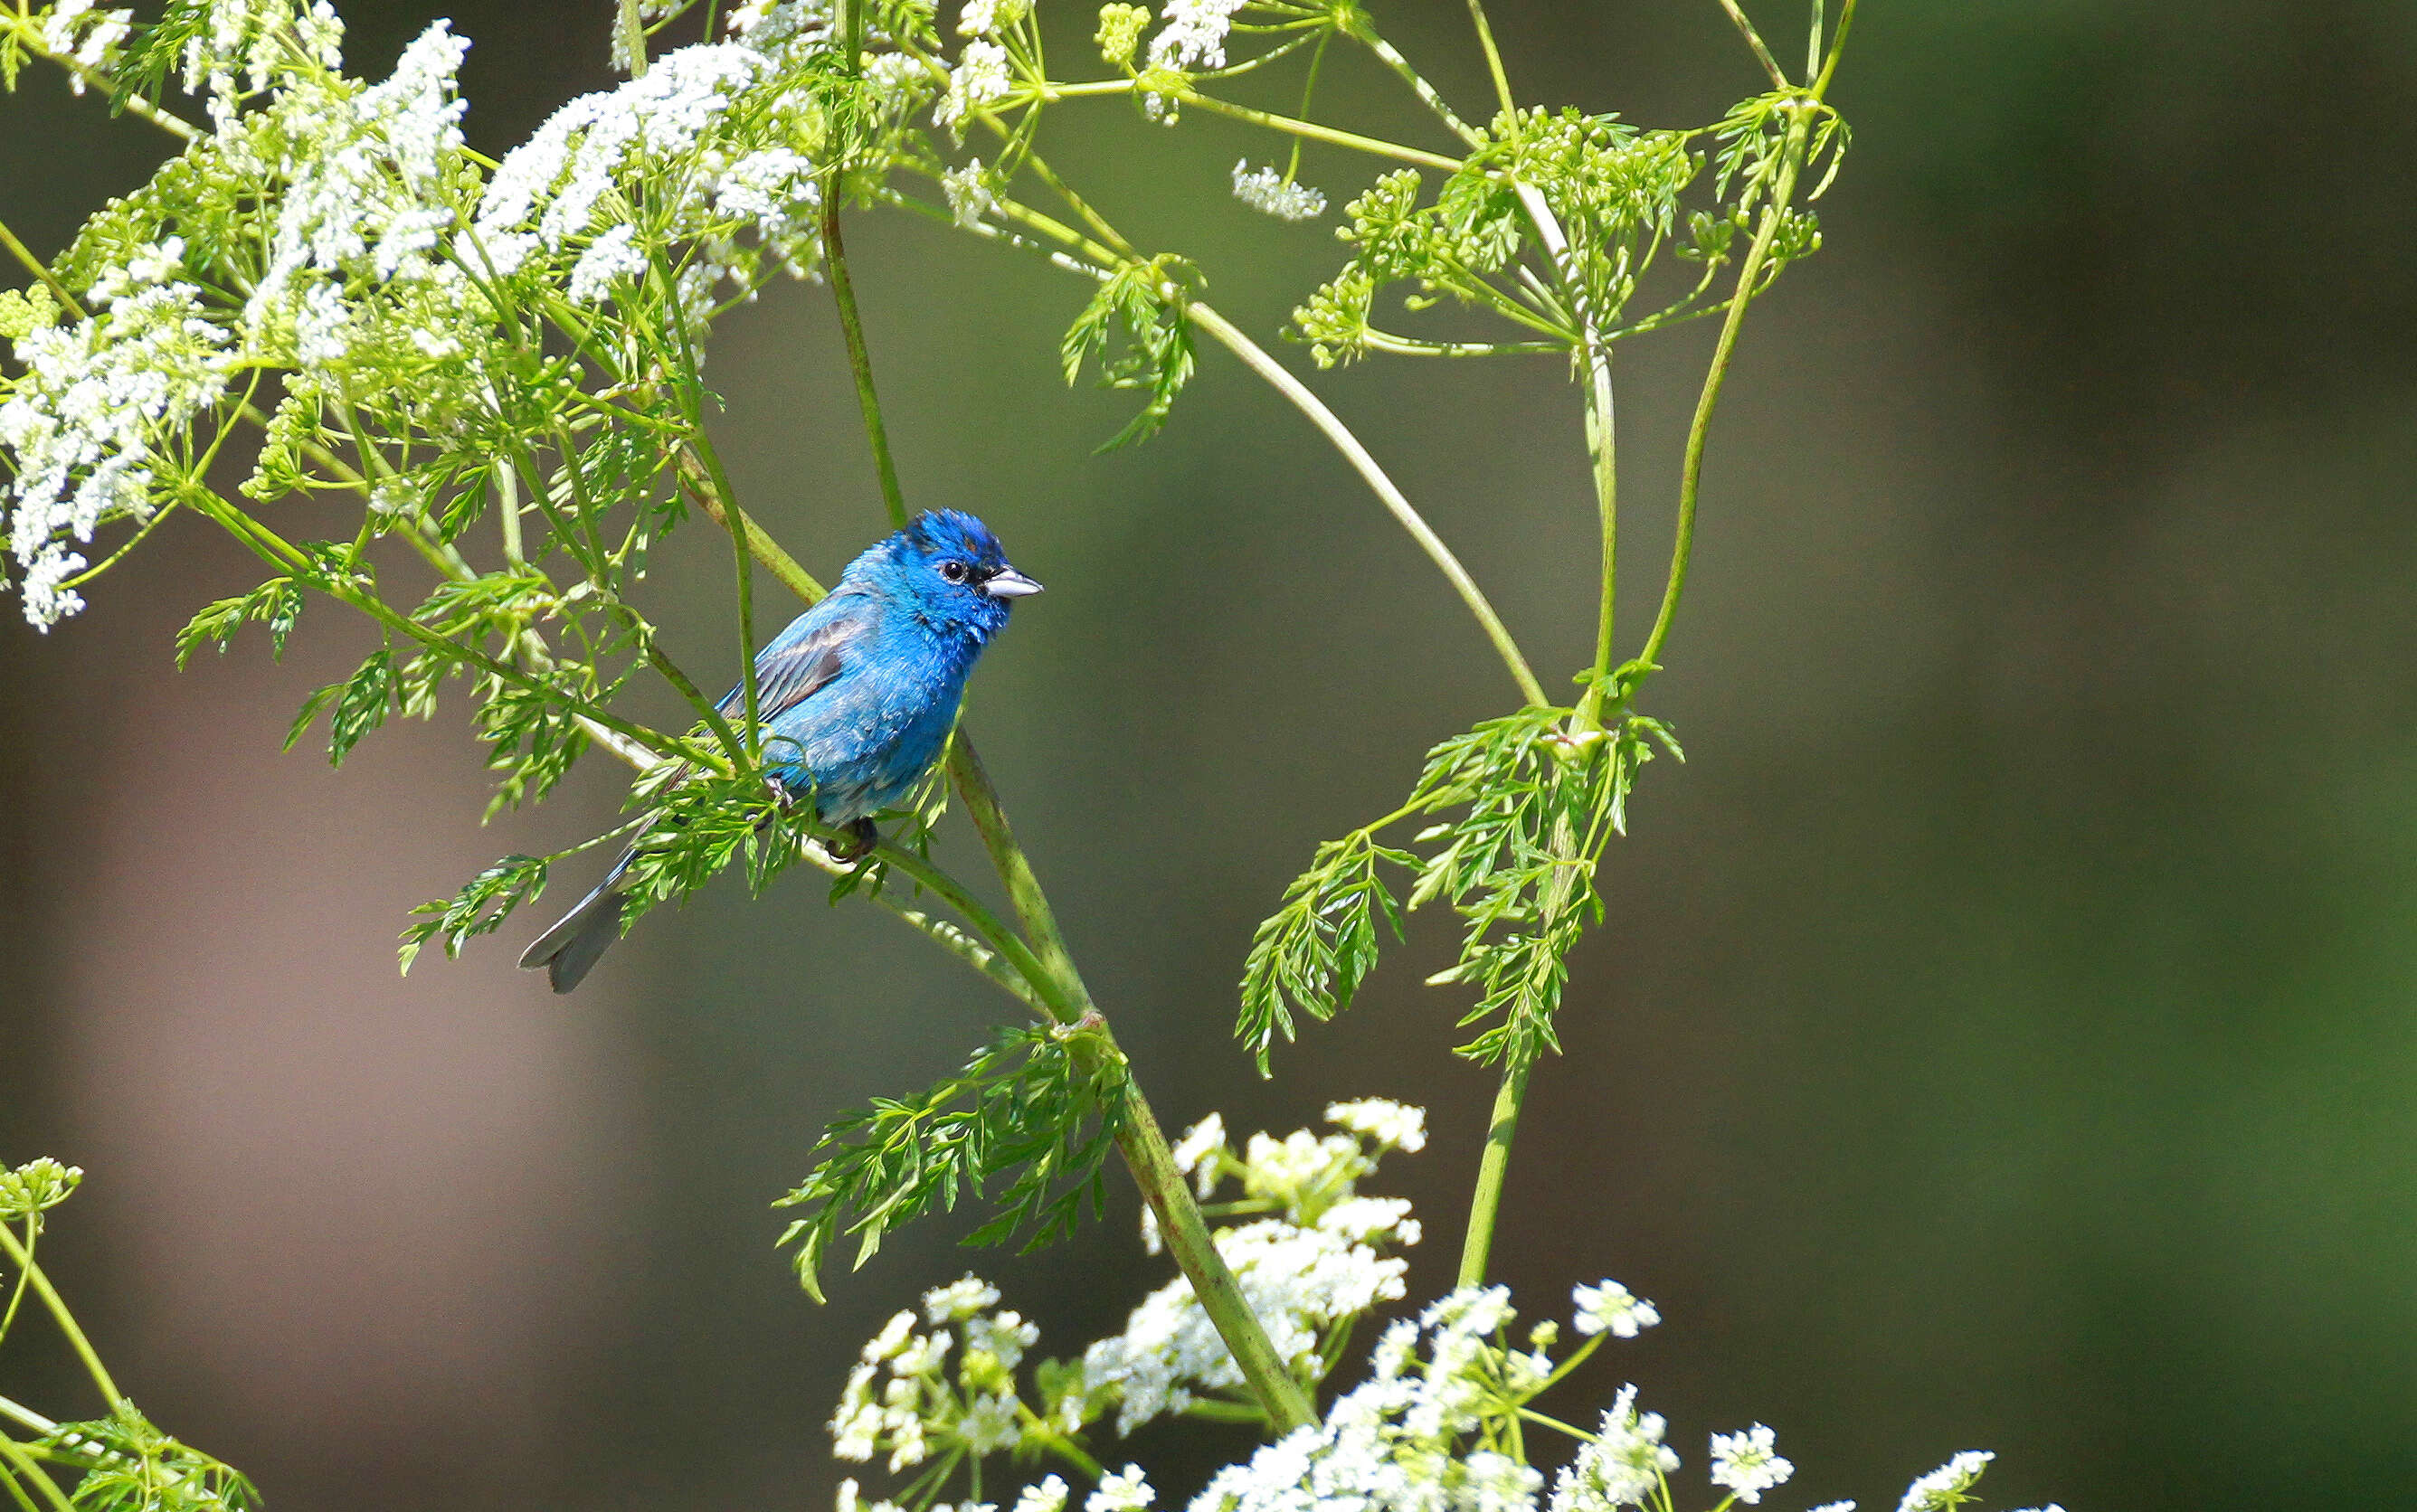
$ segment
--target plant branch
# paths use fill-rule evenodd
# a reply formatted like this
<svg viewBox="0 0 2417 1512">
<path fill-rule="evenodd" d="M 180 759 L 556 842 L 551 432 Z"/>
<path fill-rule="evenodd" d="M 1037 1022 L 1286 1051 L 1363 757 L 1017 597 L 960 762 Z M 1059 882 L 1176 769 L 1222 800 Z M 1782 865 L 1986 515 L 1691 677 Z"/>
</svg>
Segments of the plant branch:
<svg viewBox="0 0 2417 1512">
<path fill-rule="evenodd" d="M 1364 153 L 1434 168 L 1446 173 L 1456 172 L 1462 166 L 1460 159 L 1229 102 L 1186 88 L 1176 97 L 1180 102 L 1276 130 Z"/>
<path fill-rule="evenodd" d="M 1459 560 L 1410 504 L 1364 446 L 1315 394 L 1242 332 L 1207 305 L 1194 301 L 1186 306 L 1189 317 L 1217 339 L 1299 409 L 1339 449 L 1449 582 L 1479 623 L 1528 702 L 1538 707 L 1551 704 L 1515 641 Z"/>
<path fill-rule="evenodd" d="M 111 1413 L 124 1399 L 91 1342 L 66 1306 L 62 1298 L 19 1238 L 6 1224 L 0 1224 L 0 1249 L 30 1283 L 101 1394 Z"/>
<path fill-rule="evenodd" d="M 1789 83 L 1775 58 L 1742 10 L 1737 0 L 1719 0 L 1722 6 L 1742 36 L 1769 77 L 1774 88 L 1784 90 L 1789 87 Z"/>
<path fill-rule="evenodd" d="M 1501 109 L 1507 113 L 1515 113 L 1517 107 L 1482 5 L 1482 0 L 1467 0 L 1467 6 L 1475 31 L 1496 88 Z"/>
</svg>

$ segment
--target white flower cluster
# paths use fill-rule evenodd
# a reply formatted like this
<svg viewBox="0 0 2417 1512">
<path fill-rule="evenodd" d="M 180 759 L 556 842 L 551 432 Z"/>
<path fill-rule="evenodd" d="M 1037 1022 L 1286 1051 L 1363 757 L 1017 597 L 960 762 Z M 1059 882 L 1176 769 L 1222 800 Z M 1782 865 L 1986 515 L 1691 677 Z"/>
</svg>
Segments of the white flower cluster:
<svg viewBox="0 0 2417 1512">
<path fill-rule="evenodd" d="M 918 1333 L 914 1311 L 899 1311 L 865 1348 L 829 1424 L 837 1458 L 863 1462 L 887 1448 L 891 1473 L 922 1462 L 936 1450 L 982 1456 L 1018 1447 L 1035 1420 L 1017 1396 L 1014 1372 L 1038 1338 L 1038 1329 L 1012 1311 L 994 1312 L 1000 1293 L 971 1275 L 924 1294 L 924 1314 L 933 1331 Z M 952 1374 L 946 1366 L 957 1339 L 944 1324 L 957 1325 L 964 1343 Z"/>
<path fill-rule="evenodd" d="M 184 46 L 182 78 L 187 93 L 205 97 L 209 116 L 221 127 L 231 122 L 248 97 L 258 95 L 279 83 L 291 83 L 314 72 L 330 79 L 342 73 L 343 28 L 328 0 L 299 8 L 287 0 L 214 0 Z"/>
<path fill-rule="evenodd" d="M 97 10 L 92 0 L 59 0 L 43 20 L 41 34 L 42 45 L 53 53 L 70 58 L 79 70 L 109 71 L 119 63 L 122 46 L 131 31 L 131 10 L 121 8 Z M 70 73 L 70 89 L 80 97 L 85 90 L 84 71 Z"/>
<path fill-rule="evenodd" d="M 1573 1324 L 1580 1334 L 1591 1336 L 1607 1332 L 1620 1338 L 1634 1338 L 1642 1329 L 1659 1324 L 1661 1318 L 1652 1303 L 1636 1297 L 1619 1282 L 1606 1278 L 1597 1286 L 1580 1285 L 1573 1290 L 1573 1300 L 1578 1309 Z"/>
<path fill-rule="evenodd" d="M 651 253 L 683 240 L 702 243 L 706 251 L 684 276 L 683 294 L 701 310 L 714 286 L 746 257 L 730 235 L 748 222 L 775 258 L 800 273 L 812 265 L 812 222 L 820 193 L 814 162 L 790 144 L 818 142 L 823 129 L 819 107 L 804 90 L 782 84 L 777 55 L 750 41 L 694 45 L 664 53 L 640 79 L 570 101 L 501 162 L 485 189 L 473 229 L 477 255 L 501 275 L 517 273 L 535 257 L 568 262 L 569 293 L 579 303 L 598 303 L 619 280 L 644 273 Z M 622 189 L 642 175 L 651 187 L 641 209 Z"/>
<path fill-rule="evenodd" d="M 1245 159 L 1237 162 L 1232 176 L 1234 196 L 1248 207 L 1285 221 L 1303 221 L 1323 214 L 1328 204 L 1324 192 L 1284 177 L 1271 166 L 1251 171 Z"/>
<path fill-rule="evenodd" d="M 1741 1433 L 1712 1435 L 1710 1443 L 1711 1464 L 1709 1477 L 1713 1484 L 1730 1489 L 1739 1500 L 1758 1504 L 1763 1492 L 1784 1483 L 1793 1474 L 1793 1463 L 1776 1454 L 1772 1429 L 1756 1424 Z"/>
<path fill-rule="evenodd" d="M 22 574 L 23 609 L 28 622 L 43 629 L 83 608 L 83 598 L 67 583 L 88 563 L 71 543 L 87 542 L 103 521 L 148 517 L 155 509 L 153 447 L 221 397 L 238 360 L 226 332 L 205 318 L 197 286 L 171 276 L 181 269 L 182 243 L 171 239 L 142 263 L 140 280 L 128 272 L 87 320 L 33 329 L 14 341 L 14 356 L 24 370 L 0 405 L 0 446 L 8 449 L 14 473 L 5 497 L 9 549 Z"/>
<path fill-rule="evenodd" d="M 959 61 L 950 71 L 946 92 L 933 110 L 933 124 L 950 129 L 956 140 L 962 141 L 965 123 L 969 113 L 1006 95 L 1010 89 L 1009 54 L 1001 44 L 983 37 L 966 43 Z"/>
<path fill-rule="evenodd" d="M 1216 1231 L 1212 1238 L 1268 1331 L 1278 1354 L 1302 1370 L 1311 1370 L 1330 1332 L 1379 1304 L 1404 1295 L 1406 1263 L 1381 1250 L 1417 1244 L 1421 1231 L 1406 1200 L 1360 1196 L 1356 1186 L 1388 1149 L 1419 1149 L 1424 1142 L 1423 1111 L 1379 1099 L 1330 1105 L 1327 1119 L 1351 1132 L 1320 1136 L 1300 1129 L 1281 1140 L 1254 1132 L 1239 1157 L 1227 1142 L 1222 1118 L 1213 1114 L 1188 1130 L 1171 1153 L 1205 1201 L 1227 1179 L 1239 1179 L 1243 1194 L 1238 1208 L 1270 1216 Z M 1186 1279 L 1176 1279 L 1155 1293 L 1132 1313 L 1123 1334 L 1090 1346 L 1062 1409 L 1076 1425 L 1115 1405 L 1119 1434 L 1210 1395 L 1240 1390 L 1243 1379 Z M 1161 1246 L 1153 1217 L 1144 1212 L 1144 1243 L 1155 1254 Z"/>
<path fill-rule="evenodd" d="M 1148 57 L 1152 65 L 1178 69 L 1223 68 L 1226 62 L 1224 45 L 1235 16 L 1246 0 L 1168 0 L 1161 13 L 1165 24 L 1152 41 Z"/>
</svg>

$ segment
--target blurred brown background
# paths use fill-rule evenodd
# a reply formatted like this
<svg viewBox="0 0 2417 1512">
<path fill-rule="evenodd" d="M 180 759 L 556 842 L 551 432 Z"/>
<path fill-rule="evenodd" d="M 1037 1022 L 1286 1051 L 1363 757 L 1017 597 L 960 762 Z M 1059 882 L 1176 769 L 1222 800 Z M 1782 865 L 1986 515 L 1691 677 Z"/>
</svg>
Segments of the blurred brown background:
<svg viewBox="0 0 2417 1512">
<path fill-rule="evenodd" d="M 1571 1410 L 1637 1379 L 1697 1475 L 1707 1431 L 1768 1421 L 1801 1469 L 1779 1506 L 1852 1496 L 1876 1508 L 1953 1449 L 1997 1448 L 1990 1504 L 2139 1509 L 2386 1505 L 2417 1474 L 2417 731 L 2410 123 L 2417 115 L 2417 8 L 2387 3 L 1866 2 L 1837 91 L 1858 147 L 1823 213 L 1830 246 L 1756 309 L 1713 442 L 1694 588 L 1650 701 L 1691 752 L 1649 769 L 1608 871 L 1612 917 L 1576 961 L 1561 1059 L 1540 1072 L 1513 1178 L 1500 1264 L 1533 1315 L 1605 1273 L 1660 1301 L 1668 1323 L 1589 1369 Z M 857 1344 L 918 1290 L 977 1264 L 1070 1351 L 1153 1285 L 1120 1177 L 1113 1223 L 1031 1261 L 952 1248 L 969 1217 L 920 1228 L 815 1308 L 794 1287 L 768 1208 L 834 1111 L 949 1069 L 1009 1005 L 870 910 L 829 910 L 803 875 L 752 908 L 736 884 L 647 923 L 571 1001 L 509 966 L 531 924 L 399 979 L 391 952 L 405 912 L 503 853 L 568 843 L 615 813 L 619 779 L 600 762 L 542 810 L 479 830 L 480 777 L 458 711 L 373 738 L 341 774 L 276 746 L 299 698 L 358 654 L 357 628 L 314 607 L 280 669 L 254 636 L 175 675 L 168 638 L 196 604 L 252 581 L 227 547 L 171 531 L 49 638 L 0 625 L 0 1156 L 57 1155 L 93 1172 L 44 1250 L 135 1399 L 174 1430 L 250 1470 L 282 1508 L 824 1506 L 834 1474 L 820 1427 Z M 1057 383 L 1054 341 L 1083 293 L 1065 277 L 919 225 L 865 217 L 851 235 L 907 488 L 917 504 L 978 507 L 1047 583 L 976 679 L 972 717 L 1088 972 L 1171 1126 L 1220 1108 L 1234 1127 L 1296 1127 L 1333 1095 L 1423 1101 L 1439 1138 L 1386 1173 L 1429 1217 L 1418 1293 L 1446 1285 L 1490 1081 L 1445 1053 L 1459 996 L 1418 986 L 1450 945 L 1435 921 L 1262 1085 L 1226 1038 L 1242 947 L 1312 845 L 1395 802 L 1426 744 L 1505 705 L 1509 690 L 1465 618 L 1330 451 L 1216 350 L 1162 440 L 1094 458 L 1128 402 Z M 1590 526 L 1574 404 L 1555 364 L 1374 365 L 1316 379 L 1467 556 L 1544 668 L 1573 668 L 1587 651 Z M 738 486 L 810 566 L 834 570 L 879 522 L 826 294 L 785 286 L 729 323 L 714 362 Z M 1103 138 L 1047 142 L 1138 237 L 1198 248 L 1217 302 L 1265 337 L 1338 256 L 1327 232 L 1254 219 L 1225 196 L 1227 166 L 1268 143 L 1207 116 L 1158 133 L 1102 105 Z M 1521 94 L 1668 124 L 1708 119 L 1756 80 L 1712 4 L 1500 5 L 1494 18 Z M 158 141 L 36 71 L 0 107 L 0 205 L 42 251 L 158 159 Z M 603 73 L 603 7 L 456 7 L 474 138 L 497 151 Z M 1631 642 L 1657 586 L 1680 440 L 1708 328 L 1621 359 Z M 724 671 L 725 561 L 692 531 L 655 580 L 688 661 Z M 1484 98 L 1456 5 L 1383 18 L 1457 99 Z M 0 1367 L 8 1393 L 68 1414 L 94 1405 L 34 1325 Z M 377 75 L 430 8 L 349 4 L 354 67 Z M 1170 1501 L 1242 1443 L 1174 1435 L 1139 1445 Z M 1422 129 L 1369 69 L 1340 69 L 1330 103 Z M 1313 150 L 1303 174 L 1344 201 L 1372 165 Z"/>
</svg>

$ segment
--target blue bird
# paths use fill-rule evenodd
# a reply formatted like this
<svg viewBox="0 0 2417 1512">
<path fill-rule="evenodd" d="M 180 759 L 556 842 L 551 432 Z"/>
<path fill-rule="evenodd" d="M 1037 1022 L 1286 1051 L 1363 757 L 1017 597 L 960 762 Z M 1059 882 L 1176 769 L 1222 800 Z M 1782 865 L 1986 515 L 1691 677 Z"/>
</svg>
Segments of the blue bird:
<svg viewBox="0 0 2417 1512">
<path fill-rule="evenodd" d="M 858 855 L 877 840 L 871 815 L 904 798 L 939 754 L 952 727 L 967 675 L 990 639 L 1007 625 L 1012 599 L 1041 592 L 1043 585 L 1011 567 L 993 532 L 971 514 L 943 509 L 924 513 L 852 561 L 833 592 L 791 622 L 754 659 L 765 769 L 782 790 L 813 794 L 816 815 L 824 824 L 851 830 Z M 603 881 L 523 954 L 522 969 L 544 968 L 556 993 L 572 990 L 621 931 L 626 876 L 633 852 L 626 850 Z M 716 705 L 726 717 L 745 718 L 743 683 Z"/>
</svg>

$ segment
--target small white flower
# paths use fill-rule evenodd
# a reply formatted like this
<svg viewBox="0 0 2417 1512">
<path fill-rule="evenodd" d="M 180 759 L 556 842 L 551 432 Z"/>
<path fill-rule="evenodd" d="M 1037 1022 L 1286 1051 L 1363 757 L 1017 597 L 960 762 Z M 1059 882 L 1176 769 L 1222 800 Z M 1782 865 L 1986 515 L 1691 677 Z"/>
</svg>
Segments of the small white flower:
<svg viewBox="0 0 2417 1512">
<path fill-rule="evenodd" d="M 995 37 L 1022 20 L 1030 9 L 1030 0 L 965 0 L 957 29 L 960 36 L 969 37 Z"/>
<path fill-rule="evenodd" d="M 954 1340 L 947 1330 L 935 1330 L 932 1335 L 913 1335 L 899 1351 L 891 1363 L 891 1368 L 898 1377 L 920 1376 L 937 1368 Z"/>
<path fill-rule="evenodd" d="M 1967 1494 L 1995 1456 L 1988 1451 L 1962 1451 L 1953 1456 L 1948 1462 L 1912 1481 L 1899 1504 L 1898 1512 L 1945 1512 L 1970 1499 Z"/>
<path fill-rule="evenodd" d="M 1793 1463 L 1776 1454 L 1773 1429 L 1756 1424 L 1741 1433 L 1711 1435 L 1710 1478 L 1714 1485 L 1729 1488 L 1740 1499 L 1750 1504 L 1759 1503 L 1762 1492 L 1785 1483 L 1793 1474 Z"/>
<path fill-rule="evenodd" d="M 1251 171 L 1245 159 L 1238 161 L 1233 171 L 1233 190 L 1237 199 L 1249 207 L 1280 219 L 1295 222 L 1313 219 L 1324 213 L 1328 201 L 1322 191 L 1285 179 L 1271 166 Z M 1403 1148 L 1417 1149 L 1417 1145 L 1406 1145 Z"/>
<path fill-rule="evenodd" d="M 1577 1309 L 1573 1324 L 1580 1334 L 1591 1336 L 1608 1332 L 1620 1338 L 1634 1338 L 1642 1329 L 1658 1324 L 1661 1319 L 1657 1308 L 1649 1301 L 1634 1296 L 1622 1284 L 1607 1278 L 1598 1286 L 1580 1285 L 1573 1290 L 1573 1298 Z"/>
<path fill-rule="evenodd" d="M 1662 1443 L 1665 1423 L 1661 1414 L 1638 1412 L 1634 1404 L 1636 1387 L 1624 1385 L 1611 1409 L 1603 1414 L 1596 1442 L 1584 1445 L 1573 1461 L 1558 1478 L 1549 1512 L 1594 1512 L 1640 1504 L 1681 1461 Z"/>
<path fill-rule="evenodd" d="M 1016 1412 L 1016 1398 L 1004 1394 L 986 1394 L 972 1399 L 956 1429 L 966 1448 L 979 1457 L 1015 1446 L 1023 1437 Z"/>
<path fill-rule="evenodd" d="M 1385 1148 L 1418 1153 L 1426 1143 L 1424 1110 L 1376 1097 L 1330 1104 L 1323 1116 L 1330 1123 L 1373 1140 Z"/>
<path fill-rule="evenodd" d="M 645 252 L 635 246 L 633 227 L 626 223 L 615 225 L 591 242 L 572 268 L 568 291 L 571 300 L 590 305 L 602 299 L 615 280 L 642 274 L 648 265 Z"/>
<path fill-rule="evenodd" d="M 925 1292 L 922 1300 L 927 1319 L 933 1324 L 958 1323 L 995 1307 L 1001 1295 L 996 1288 L 969 1273 L 958 1281 Z"/>
<path fill-rule="evenodd" d="M 1105 1476 L 1087 1499 L 1084 1512 L 1147 1512 L 1156 1494 L 1145 1478 L 1145 1474 L 1138 1465 L 1129 1463 L 1124 1470 Z"/>
<path fill-rule="evenodd" d="M 966 1351 L 989 1353 L 1005 1369 L 1013 1370 L 1039 1338 L 1039 1328 L 1012 1311 L 1004 1311 L 992 1318 L 975 1317 L 966 1321 L 964 1327 Z"/>
<path fill-rule="evenodd" d="M 862 1350 L 862 1358 L 870 1364 L 889 1360 L 904 1347 L 917 1321 L 912 1310 L 902 1310 L 891 1317 L 881 1330 Z"/>
<path fill-rule="evenodd" d="M 1217 1179 L 1222 1173 L 1217 1157 L 1225 1149 L 1226 1136 L 1221 1114 L 1212 1112 L 1188 1129 L 1171 1152 L 1173 1162 L 1179 1171 L 1193 1178 L 1200 1196 L 1204 1201 L 1212 1194 Z"/>
<path fill-rule="evenodd" d="M 932 113 L 934 125 L 949 128 L 961 138 L 964 119 L 972 112 L 1010 92 L 1008 53 L 1002 46 L 983 38 L 968 42 L 958 64 L 950 72 L 948 89 Z"/>
<path fill-rule="evenodd" d="M 977 157 L 959 168 L 949 170 L 942 174 L 941 185 L 956 224 L 966 229 L 974 228 L 996 205 L 996 199 L 985 179 L 981 160 Z"/>
<path fill-rule="evenodd" d="M 1828 1504 L 1810 1509 L 1810 1512 L 1855 1512 L 1857 1504 L 1852 1500 L 1844 1500 Z"/>
<path fill-rule="evenodd" d="M 1069 1493 L 1068 1484 L 1054 1473 L 1040 1482 L 1024 1488 L 1015 1504 L 1013 1512 L 1063 1512 Z"/>
<path fill-rule="evenodd" d="M 1235 14 L 1245 0 L 1168 0 L 1161 13 L 1166 24 L 1151 43 L 1150 60 L 1154 65 L 1180 69 L 1221 68 L 1225 66 L 1224 43 Z"/>
</svg>

